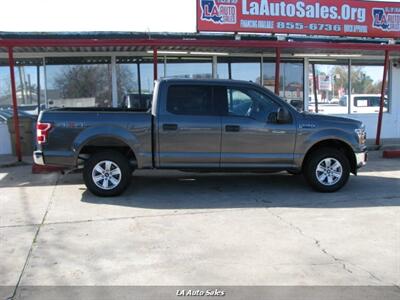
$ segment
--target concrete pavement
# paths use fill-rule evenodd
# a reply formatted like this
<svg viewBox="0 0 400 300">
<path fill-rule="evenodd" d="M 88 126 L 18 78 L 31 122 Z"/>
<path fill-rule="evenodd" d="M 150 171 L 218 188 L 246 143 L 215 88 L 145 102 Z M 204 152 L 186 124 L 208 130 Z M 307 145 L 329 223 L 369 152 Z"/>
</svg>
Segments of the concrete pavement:
<svg viewBox="0 0 400 300">
<path fill-rule="evenodd" d="M 198 174 L 164 171 L 151 172 L 145 171 L 135 172 L 129 190 L 119 198 L 98 198 L 87 192 L 79 174 L 60 175 L 56 174 L 30 175 L 30 165 L 0 169 L 0 285 L 12 287 L 0 297 L 11 296 L 15 286 L 98 285 L 268 285 L 320 286 L 355 285 L 400 286 L 400 160 L 386 160 L 379 158 L 379 153 L 373 151 L 369 165 L 356 177 L 352 175 L 345 189 L 333 194 L 322 194 L 311 191 L 301 177 L 283 173 L 271 175 L 259 174 Z"/>
</svg>

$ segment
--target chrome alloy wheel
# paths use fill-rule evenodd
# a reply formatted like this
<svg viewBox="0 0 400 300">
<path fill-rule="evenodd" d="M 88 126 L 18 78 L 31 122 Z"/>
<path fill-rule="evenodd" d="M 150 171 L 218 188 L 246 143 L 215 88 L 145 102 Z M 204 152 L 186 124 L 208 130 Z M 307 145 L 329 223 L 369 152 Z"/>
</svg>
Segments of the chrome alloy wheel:
<svg viewBox="0 0 400 300">
<path fill-rule="evenodd" d="M 334 158 L 328 157 L 329 158 L 325 158 L 318 163 L 316 170 L 316 176 L 318 181 L 322 184 L 326 186 L 330 186 L 334 185 L 342 178 L 343 172 L 343 168 L 341 164 L 338 160 Z"/>
<path fill-rule="evenodd" d="M 113 162 L 108 160 L 98 162 L 93 169 L 92 174 L 92 179 L 96 186 L 104 190 L 109 190 L 113 189 L 118 186 L 121 181 L 121 170 L 118 165 Z"/>
</svg>

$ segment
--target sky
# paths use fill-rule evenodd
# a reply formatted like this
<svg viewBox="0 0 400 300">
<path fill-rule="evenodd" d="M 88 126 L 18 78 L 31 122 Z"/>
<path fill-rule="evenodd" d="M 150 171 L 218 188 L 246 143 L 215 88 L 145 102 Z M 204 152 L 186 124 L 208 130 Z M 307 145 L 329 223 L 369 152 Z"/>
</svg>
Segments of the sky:
<svg viewBox="0 0 400 300">
<path fill-rule="evenodd" d="M 196 0 L 114 0 L 110 1 L 98 0 L 1 0 L 0 31 L 117 31 L 192 32 L 196 32 Z M 400 2 L 400 0 L 392 0 L 392 2 Z"/>
<path fill-rule="evenodd" d="M 174 32 L 196 32 L 195 0 L 114 0 L 110 1 L 98 0 L 1 0 L 0 31 L 144 31 L 161 32 L 165 31 Z"/>
</svg>

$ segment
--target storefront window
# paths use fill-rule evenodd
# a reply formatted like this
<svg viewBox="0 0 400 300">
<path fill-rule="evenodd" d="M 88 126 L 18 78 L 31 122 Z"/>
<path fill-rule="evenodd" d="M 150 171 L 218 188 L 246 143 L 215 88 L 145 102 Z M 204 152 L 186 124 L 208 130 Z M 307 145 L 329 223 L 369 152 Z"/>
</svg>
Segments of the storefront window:
<svg viewBox="0 0 400 300">
<path fill-rule="evenodd" d="M 220 79 L 231 79 L 229 72 L 229 62 L 219 62 L 218 60 L 217 67 L 217 78 Z"/>
<path fill-rule="evenodd" d="M 273 92 L 275 92 L 275 66 L 276 66 L 275 62 L 264 62 L 263 65 L 263 80 L 262 85 L 266 88 Z M 282 78 L 282 73 L 281 76 Z"/>
<path fill-rule="evenodd" d="M 381 93 L 383 74 L 383 61 L 380 65 L 353 61 L 351 68 L 351 93 L 350 112 L 359 114 L 368 113 L 378 113 L 380 104 Z M 383 112 L 388 112 L 389 108 L 389 102 L 388 91 L 386 88 L 385 92 L 386 93 Z"/>
<path fill-rule="evenodd" d="M 10 108 L 12 103 L 11 96 L 11 88 L 10 73 L 8 65 L 8 62 L 5 58 L 4 60 L 0 60 L 1 64 L 0 69 L 0 109 L 3 109 Z"/>
<path fill-rule="evenodd" d="M 140 75 L 141 89 L 143 93 L 153 93 L 154 85 L 154 67 L 152 62 L 146 61 L 145 62 L 140 64 Z M 158 76 L 157 78 L 159 79 L 164 77 L 164 65 L 163 63 L 159 61 L 157 65 L 157 70 Z"/>
<path fill-rule="evenodd" d="M 140 64 L 137 63 L 137 59 L 129 59 L 127 58 L 122 60 L 123 64 L 118 57 L 117 62 L 116 70 L 117 74 L 118 101 L 118 105 L 121 106 L 124 98 L 127 94 L 132 93 L 139 93 L 140 88 L 139 83 L 139 70 Z"/>
<path fill-rule="evenodd" d="M 231 58 L 231 73 L 232 71 L 231 78 L 233 79 L 249 81 L 260 84 L 261 80 L 260 79 L 260 74 L 261 70 L 260 66 L 261 60 L 260 58 Z"/>
<path fill-rule="evenodd" d="M 16 85 L 17 102 L 20 114 L 25 115 L 38 115 L 39 107 L 44 109 L 44 79 L 42 61 L 41 59 L 16 59 L 14 68 Z M 10 72 L 8 64 L 8 60 L 4 59 L 0 63 L 0 108 L 5 114 L 7 111 L 11 112 L 12 106 Z"/>
<path fill-rule="evenodd" d="M 303 110 L 303 103 L 304 79 L 303 62 L 280 62 L 280 78 L 279 82 L 280 86 L 279 95 L 284 99 L 295 107 L 300 111 Z M 275 62 L 263 62 L 263 86 L 267 88 L 273 92 L 275 91 Z"/>
<path fill-rule="evenodd" d="M 310 82 L 308 111 L 313 112 L 317 112 L 323 114 L 347 114 L 348 112 L 347 100 L 346 96 L 348 95 L 348 62 L 338 62 L 336 63 L 310 62 L 309 75 L 309 82 Z M 316 84 L 316 88 L 314 91 L 314 81 Z M 317 103 L 315 102 L 317 96 Z"/>
<path fill-rule="evenodd" d="M 48 107 L 111 107 L 112 103 L 111 80 L 111 59 L 108 57 L 75 57 L 71 58 L 46 58 L 47 86 Z"/>
<path fill-rule="evenodd" d="M 207 79 L 212 78 L 212 57 L 202 57 L 198 58 L 194 57 L 167 57 L 166 74 L 166 78 L 180 78 L 203 79 Z"/>
<path fill-rule="evenodd" d="M 118 101 L 118 106 L 136 109 L 144 109 L 149 108 L 151 103 L 154 84 L 154 74 L 152 58 L 126 57 L 117 57 L 117 79 Z M 163 64 L 160 59 L 157 66 L 158 78 L 163 77 L 164 70 L 163 69 Z"/>
<path fill-rule="evenodd" d="M 249 81 L 254 82 L 260 84 L 260 73 L 261 71 L 260 66 L 261 58 L 235 57 L 218 57 L 217 72 L 217 78 L 224 79 L 231 79 Z"/>
<path fill-rule="evenodd" d="M 282 64 L 281 68 L 281 72 L 282 76 L 280 82 L 280 96 L 294 106 L 299 110 L 303 110 L 303 105 L 304 97 L 303 93 L 304 89 L 304 68 L 303 63 L 288 62 Z"/>
<path fill-rule="evenodd" d="M 378 113 L 379 109 L 383 72 L 383 62 L 366 62 L 358 60 L 329 62 L 310 62 L 309 79 L 310 85 L 309 96 L 309 111 L 325 114 L 355 114 Z M 389 103 L 388 88 L 385 91 L 384 113 L 389 111 Z M 315 67 L 315 76 L 318 104 L 315 103 L 315 99 L 313 83 L 313 64 Z M 349 70 L 351 80 L 349 81 Z"/>
</svg>

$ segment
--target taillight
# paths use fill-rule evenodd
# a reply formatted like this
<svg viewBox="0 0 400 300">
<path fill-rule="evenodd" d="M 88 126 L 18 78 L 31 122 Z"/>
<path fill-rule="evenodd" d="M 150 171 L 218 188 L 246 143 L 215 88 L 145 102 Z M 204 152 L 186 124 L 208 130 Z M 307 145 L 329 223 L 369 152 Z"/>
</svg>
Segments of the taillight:
<svg viewBox="0 0 400 300">
<path fill-rule="evenodd" d="M 37 142 L 38 144 L 42 144 L 46 142 L 48 135 L 48 133 L 52 126 L 51 123 L 44 123 L 38 122 L 36 126 L 37 132 Z"/>
</svg>

